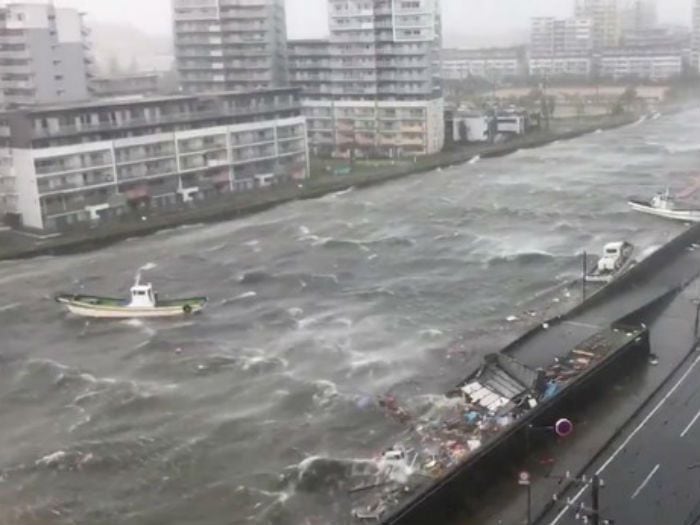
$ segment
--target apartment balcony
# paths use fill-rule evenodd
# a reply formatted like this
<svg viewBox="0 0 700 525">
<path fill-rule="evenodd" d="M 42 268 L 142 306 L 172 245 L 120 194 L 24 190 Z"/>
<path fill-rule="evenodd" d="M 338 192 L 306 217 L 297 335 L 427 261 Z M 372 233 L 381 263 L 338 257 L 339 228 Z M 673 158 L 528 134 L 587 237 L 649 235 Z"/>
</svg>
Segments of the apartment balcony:
<svg viewBox="0 0 700 525">
<path fill-rule="evenodd" d="M 9 50 L 0 48 L 0 59 L 25 60 L 31 60 L 32 56 L 26 48 L 22 50 Z"/>
<path fill-rule="evenodd" d="M 250 19 L 245 22 L 230 22 L 224 23 L 221 27 L 221 31 L 225 33 L 228 32 L 240 32 L 244 33 L 251 32 L 261 32 L 268 33 L 273 31 L 274 29 L 273 25 L 266 19 L 257 21 L 253 19 Z"/>
<path fill-rule="evenodd" d="M 24 34 L 16 35 L 9 35 L 5 34 L 0 36 L 0 46 L 9 45 L 24 45 L 28 42 Z"/>
<path fill-rule="evenodd" d="M 176 9 L 173 16 L 173 20 L 176 22 L 185 21 L 212 21 L 214 22 L 218 20 L 217 12 L 215 8 L 210 10 L 195 10 L 191 9 L 185 10 Z"/>
<path fill-rule="evenodd" d="M 398 130 L 403 133 L 424 133 L 426 130 L 426 126 L 422 124 L 415 124 L 411 125 L 401 125 Z"/>
<path fill-rule="evenodd" d="M 84 211 L 87 206 L 94 206 L 106 203 L 113 192 L 107 191 L 103 188 L 97 190 L 87 189 L 83 192 L 78 192 L 65 195 L 49 196 L 45 196 L 40 199 L 42 215 L 48 217 L 77 212 Z"/>
<path fill-rule="evenodd" d="M 119 167 L 117 171 L 117 177 L 119 182 L 150 178 L 171 175 L 177 173 L 177 168 L 175 160 L 165 162 L 161 161 L 147 162 L 139 165 L 123 167 Z"/>
<path fill-rule="evenodd" d="M 264 22 L 270 19 L 270 15 L 266 11 L 262 10 L 258 11 L 252 10 L 224 9 L 222 8 L 220 12 L 220 19 L 222 22 L 229 21 L 237 21 L 245 19 L 246 20 Z"/>
<path fill-rule="evenodd" d="M 97 171 L 107 169 L 111 169 L 113 166 L 110 159 L 103 159 L 105 160 L 90 162 L 76 162 L 60 163 L 56 162 L 46 163 L 42 163 L 39 161 L 35 161 L 35 172 L 38 178 L 47 177 L 54 177 L 58 175 L 69 175 L 75 173 Z"/>
<path fill-rule="evenodd" d="M 39 181 L 38 186 L 39 194 L 43 196 L 54 195 L 98 188 L 109 186 L 113 186 L 115 183 L 113 172 L 108 175 L 100 177 L 92 177 L 86 181 L 80 180 L 81 181 L 66 182 L 58 184 L 51 184 L 50 181 Z"/>
<path fill-rule="evenodd" d="M 278 150 L 280 154 L 284 154 L 305 152 L 306 148 L 305 139 L 306 138 L 301 137 L 286 141 L 278 143 Z"/>
</svg>

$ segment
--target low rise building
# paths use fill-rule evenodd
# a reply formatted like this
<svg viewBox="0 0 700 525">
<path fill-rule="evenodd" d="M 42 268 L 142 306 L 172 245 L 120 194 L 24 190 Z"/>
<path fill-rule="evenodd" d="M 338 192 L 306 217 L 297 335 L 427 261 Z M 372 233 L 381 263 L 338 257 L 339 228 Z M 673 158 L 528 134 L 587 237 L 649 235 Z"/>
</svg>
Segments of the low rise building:
<svg viewBox="0 0 700 525">
<path fill-rule="evenodd" d="M 529 61 L 529 68 L 531 76 L 543 78 L 560 77 L 568 77 L 587 78 L 591 75 L 593 67 L 593 62 L 591 56 L 587 55 L 576 55 L 572 56 L 531 57 Z"/>
<path fill-rule="evenodd" d="M 305 179 L 309 173 L 306 123 L 301 111 L 297 89 L 272 89 L 253 93 L 227 93 L 93 102 L 58 106 L 42 106 L 12 110 L 0 115 L 0 214 L 15 225 L 44 230 L 60 230 L 85 222 L 111 219 L 143 207 L 164 208 L 195 200 L 202 200 L 227 193 L 254 189 L 285 181 Z"/>
<path fill-rule="evenodd" d="M 618 48 L 605 50 L 601 53 L 599 61 L 600 76 L 604 78 L 621 79 L 645 79 L 654 81 L 665 80 L 683 74 L 683 52 L 673 48 L 668 49 L 646 48 Z"/>
<path fill-rule="evenodd" d="M 450 129 L 448 129 L 448 138 L 450 143 L 466 143 L 491 142 L 494 138 L 497 132 L 497 127 L 495 117 L 491 114 L 487 114 L 482 111 L 469 110 L 461 108 L 450 112 L 449 117 L 445 119 L 450 123 Z"/>
<path fill-rule="evenodd" d="M 442 78 L 448 80 L 461 80 L 471 77 L 477 77 L 492 80 L 510 79 L 527 76 L 527 68 L 526 52 L 524 47 L 510 47 L 508 48 L 461 49 L 446 49 L 442 51 Z"/>
<path fill-rule="evenodd" d="M 398 157 L 430 154 L 440 151 L 444 145 L 444 109 L 443 98 L 430 100 L 304 100 L 302 104 L 308 121 L 309 137 L 313 154 L 322 156 L 331 155 L 341 157 Z"/>
</svg>

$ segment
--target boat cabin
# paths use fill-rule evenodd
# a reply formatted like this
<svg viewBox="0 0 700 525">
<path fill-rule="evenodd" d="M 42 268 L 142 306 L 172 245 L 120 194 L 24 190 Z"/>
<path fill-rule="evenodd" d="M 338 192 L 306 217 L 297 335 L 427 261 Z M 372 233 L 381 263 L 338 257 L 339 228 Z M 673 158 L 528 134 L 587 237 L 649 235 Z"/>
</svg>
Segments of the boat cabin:
<svg viewBox="0 0 700 525">
<path fill-rule="evenodd" d="M 663 210 L 672 210 L 675 208 L 674 201 L 670 194 L 670 192 L 668 189 L 663 193 L 659 193 L 653 197 L 650 204 L 653 208 Z"/>
<path fill-rule="evenodd" d="M 152 308 L 156 306 L 156 298 L 155 293 L 153 290 L 152 284 L 140 284 L 136 285 L 131 288 L 131 301 L 128 306 L 130 307 L 145 308 Z"/>
</svg>

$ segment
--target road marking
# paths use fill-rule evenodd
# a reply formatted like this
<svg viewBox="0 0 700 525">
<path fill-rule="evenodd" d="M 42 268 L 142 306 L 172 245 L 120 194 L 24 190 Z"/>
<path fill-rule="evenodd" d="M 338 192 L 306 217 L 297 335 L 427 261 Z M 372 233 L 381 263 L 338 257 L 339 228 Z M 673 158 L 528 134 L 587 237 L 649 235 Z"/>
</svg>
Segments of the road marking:
<svg viewBox="0 0 700 525">
<path fill-rule="evenodd" d="M 698 419 L 700 416 L 700 409 L 698 412 L 689 423 L 685 428 L 680 435 L 681 438 L 683 438 Z"/>
<path fill-rule="evenodd" d="M 659 468 L 660 466 L 658 463 L 651 471 L 636 490 L 633 494 L 632 493 L 631 499 L 635 499 L 648 483 Z"/>
<path fill-rule="evenodd" d="M 629 435 L 622 443 L 596 472 L 599 476 L 628 444 L 659 410 L 675 392 L 687 378 L 700 361 L 700 356 L 698 356 L 678 381 L 650 412 L 644 419 Z M 567 500 L 567 504 L 564 507 L 548 525 L 557 525 L 563 517 L 584 493 L 588 488 L 591 482 L 587 482 L 572 498 Z"/>
</svg>

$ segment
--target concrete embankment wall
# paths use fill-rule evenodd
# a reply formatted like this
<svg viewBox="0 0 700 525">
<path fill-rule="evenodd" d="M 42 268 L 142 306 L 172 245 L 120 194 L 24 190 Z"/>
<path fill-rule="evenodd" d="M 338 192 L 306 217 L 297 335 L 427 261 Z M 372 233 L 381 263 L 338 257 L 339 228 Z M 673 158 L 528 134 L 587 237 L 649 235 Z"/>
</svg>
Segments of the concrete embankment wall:
<svg viewBox="0 0 700 525">
<path fill-rule="evenodd" d="M 411 167 L 401 166 L 379 168 L 371 174 L 361 174 L 313 179 L 304 182 L 303 187 L 293 184 L 280 186 L 261 191 L 231 195 L 203 203 L 202 207 L 176 209 L 157 214 L 148 215 L 145 221 L 137 216 L 128 221 L 111 223 L 83 231 L 67 233 L 58 238 L 29 243 L 22 243 L 15 246 L 0 246 L 0 260 L 28 258 L 44 255 L 63 255 L 83 252 L 101 248 L 132 237 L 146 236 L 161 230 L 189 224 L 215 222 L 237 218 L 270 209 L 279 205 L 297 200 L 312 199 L 353 187 L 362 188 L 384 183 L 409 176 L 465 163 L 476 155 L 486 158 L 505 156 L 521 149 L 540 147 L 558 140 L 569 140 L 598 130 L 619 127 L 636 121 L 636 116 L 622 116 L 592 123 L 557 133 L 536 133 L 507 143 L 497 144 L 445 153 L 429 158 L 419 158 Z"/>
<path fill-rule="evenodd" d="M 624 291 L 639 286 L 643 286 L 650 276 L 659 271 L 666 264 L 693 245 L 700 242 L 700 224 L 693 226 L 674 238 L 656 251 L 633 267 L 622 276 L 590 296 L 584 301 L 561 316 L 547 320 L 546 324 L 551 328 L 564 321 L 569 320 L 596 307 L 605 301 Z M 544 323 L 536 325 L 505 347 L 501 351 L 517 358 L 517 350 L 545 329 Z M 700 275 L 700 267 L 697 271 Z"/>
<path fill-rule="evenodd" d="M 541 404 L 495 440 L 483 447 L 465 462 L 439 481 L 419 494 L 401 509 L 383 521 L 383 525 L 422 525 L 428 523 L 444 523 L 458 515 L 462 515 L 480 506 L 480 499 L 494 483 L 510 475 L 515 481 L 516 467 L 523 458 L 537 448 L 543 439 L 551 439 L 550 432 L 543 432 L 539 429 L 552 426 L 556 420 L 562 417 L 570 417 L 583 407 L 599 399 L 609 390 L 608 386 L 621 374 L 633 367 L 643 363 L 650 350 L 649 333 L 645 329 L 641 335 L 610 354 L 594 368 L 586 372 L 554 398 Z M 635 318 L 631 316 L 626 320 L 634 322 Z"/>
<path fill-rule="evenodd" d="M 548 404 L 541 405 L 498 439 L 485 447 L 445 478 L 415 497 L 412 501 L 384 522 L 388 525 L 409 525 L 446 520 L 456 513 L 462 514 L 479 505 L 479 499 L 493 483 L 507 475 L 513 475 L 514 465 L 529 452 L 530 447 L 536 446 L 537 434 L 531 435 L 527 427 L 551 426 L 556 418 L 565 415 L 569 417 L 585 406 L 597 402 L 609 389 L 605 386 L 613 383 L 616 377 L 640 361 L 639 357 L 650 352 L 648 334 L 644 334 L 643 341 L 632 344 L 611 356 L 598 367 L 588 373 L 562 392 L 560 396 Z M 695 243 L 700 243 L 700 225 L 695 225 L 673 239 L 634 267 L 624 275 L 563 315 L 547 322 L 550 329 L 562 322 L 594 309 L 605 301 L 631 288 L 643 286 L 649 278 Z M 621 326 L 639 326 L 643 323 L 648 324 L 688 283 L 677 283 L 663 290 L 633 311 L 624 313 L 623 317 L 611 323 Z M 532 338 L 544 330 L 543 324 L 538 324 L 502 350 L 516 358 L 518 350 Z"/>
</svg>

